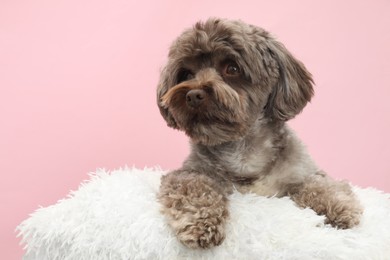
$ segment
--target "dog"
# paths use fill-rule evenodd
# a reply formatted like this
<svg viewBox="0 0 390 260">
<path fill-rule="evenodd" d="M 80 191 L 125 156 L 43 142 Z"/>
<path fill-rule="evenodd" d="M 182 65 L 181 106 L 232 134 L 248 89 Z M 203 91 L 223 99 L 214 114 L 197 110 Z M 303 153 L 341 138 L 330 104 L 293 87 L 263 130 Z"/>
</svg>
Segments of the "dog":
<svg viewBox="0 0 390 260">
<path fill-rule="evenodd" d="M 170 226 L 183 244 L 191 248 L 210 248 L 221 244 L 225 237 L 225 226 L 229 216 L 228 207 L 228 196 L 235 190 L 245 193 L 255 193 L 262 196 L 288 196 L 300 207 L 309 207 L 320 215 L 325 215 L 326 222 L 337 228 L 346 229 L 358 225 L 363 211 L 361 206 L 348 183 L 333 180 L 317 167 L 306 151 L 304 146 L 285 122 L 302 111 L 314 93 L 312 76 L 301 62 L 294 57 L 291 53 L 266 30 L 240 21 L 211 18 L 204 22 L 198 22 L 191 28 L 185 31 L 175 40 L 170 49 L 166 66 L 162 70 L 157 89 L 157 102 L 161 113 L 169 127 L 183 131 L 190 138 L 191 152 L 180 169 L 172 171 L 162 177 L 158 198 Z"/>
</svg>

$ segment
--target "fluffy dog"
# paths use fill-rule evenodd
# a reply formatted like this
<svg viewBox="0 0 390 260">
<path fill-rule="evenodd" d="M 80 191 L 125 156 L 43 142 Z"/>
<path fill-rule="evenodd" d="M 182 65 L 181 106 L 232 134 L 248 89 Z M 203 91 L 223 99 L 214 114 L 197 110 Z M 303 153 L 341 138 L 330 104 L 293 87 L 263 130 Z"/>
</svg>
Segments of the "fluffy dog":
<svg viewBox="0 0 390 260">
<path fill-rule="evenodd" d="M 301 112 L 313 94 L 313 78 L 301 62 L 296 59 L 281 43 L 277 41 L 266 31 L 258 27 L 238 21 L 210 19 L 205 22 L 200 22 L 180 35 L 170 48 L 167 65 L 163 69 L 157 91 L 158 106 L 162 115 L 170 127 L 183 131 L 190 137 L 192 150 L 181 169 L 170 172 L 162 178 L 159 197 L 163 210 L 179 240 L 190 248 L 209 248 L 220 244 L 225 237 L 225 224 L 229 216 L 227 196 L 235 189 L 241 192 L 251 192 L 265 196 L 289 196 L 299 207 L 310 207 L 318 214 L 326 216 L 326 222 L 337 228 L 350 228 L 358 224 L 362 211 L 361 206 L 347 183 L 335 181 L 319 170 L 306 151 L 303 145 L 287 126 L 285 122 Z"/>
</svg>

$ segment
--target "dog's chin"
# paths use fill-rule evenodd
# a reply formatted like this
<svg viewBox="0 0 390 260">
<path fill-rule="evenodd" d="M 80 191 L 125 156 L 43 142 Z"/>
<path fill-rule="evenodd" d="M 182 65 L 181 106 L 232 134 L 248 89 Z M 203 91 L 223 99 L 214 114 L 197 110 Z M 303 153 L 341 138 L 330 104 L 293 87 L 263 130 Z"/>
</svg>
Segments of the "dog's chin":
<svg viewBox="0 0 390 260">
<path fill-rule="evenodd" d="M 228 142 L 235 141 L 241 138 L 247 134 L 251 125 L 250 122 L 247 111 L 237 105 L 234 109 L 217 102 L 209 102 L 195 109 L 190 107 L 183 102 L 180 98 L 179 101 L 175 102 L 169 107 L 169 111 L 173 118 L 177 126 L 178 130 L 185 132 L 185 134 L 191 138 L 191 142 L 195 144 L 200 144 L 208 146 L 213 146 Z"/>
<path fill-rule="evenodd" d="M 221 118 L 212 118 L 212 117 L 205 119 L 198 115 L 194 115 L 192 116 L 187 116 L 185 120 L 177 121 L 180 130 L 184 131 L 186 135 L 190 137 L 193 144 L 199 144 L 207 146 L 213 146 L 221 144 L 238 140 L 247 134 L 249 129 L 249 126 L 245 120 L 232 120 L 232 118 L 226 118 L 225 120 Z"/>
</svg>

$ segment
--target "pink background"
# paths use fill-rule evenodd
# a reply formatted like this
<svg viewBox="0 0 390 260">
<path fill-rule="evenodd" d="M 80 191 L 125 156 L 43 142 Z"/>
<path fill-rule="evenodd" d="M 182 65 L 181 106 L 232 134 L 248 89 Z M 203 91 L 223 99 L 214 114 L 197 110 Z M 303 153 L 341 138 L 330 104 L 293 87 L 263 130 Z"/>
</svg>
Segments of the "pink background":
<svg viewBox="0 0 390 260">
<path fill-rule="evenodd" d="M 87 178 L 87 173 L 99 168 L 114 169 L 126 165 L 139 167 L 160 165 L 164 169 L 178 168 L 188 152 L 187 139 L 183 134 L 168 128 L 160 116 L 155 101 L 155 90 L 160 68 L 165 63 L 168 46 L 180 32 L 198 20 L 213 16 L 240 19 L 266 28 L 272 32 L 302 61 L 313 74 L 316 84 L 316 96 L 304 112 L 290 123 L 307 145 L 312 155 L 320 166 L 335 178 L 346 179 L 359 186 L 372 186 L 390 193 L 390 87 L 390 1 L 378 1 L 303 1 L 166 1 L 38 0 L 34 1 L 2 0 L 0 6 L 0 202 L 2 206 L 0 229 L 0 259 L 20 259 L 22 252 L 14 233 L 15 227 L 40 205 L 47 206 L 54 203 Z"/>
</svg>

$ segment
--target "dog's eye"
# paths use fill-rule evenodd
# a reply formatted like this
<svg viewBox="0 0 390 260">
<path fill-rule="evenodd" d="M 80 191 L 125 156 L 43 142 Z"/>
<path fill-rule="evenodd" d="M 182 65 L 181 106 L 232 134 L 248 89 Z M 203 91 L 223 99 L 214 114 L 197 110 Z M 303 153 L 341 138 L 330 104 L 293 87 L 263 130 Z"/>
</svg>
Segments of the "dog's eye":
<svg viewBox="0 0 390 260">
<path fill-rule="evenodd" d="M 240 73 L 240 69 L 238 65 L 234 62 L 230 62 L 226 64 L 224 70 L 224 74 L 227 76 L 238 76 Z"/>
<path fill-rule="evenodd" d="M 194 74 L 191 71 L 184 69 L 180 71 L 178 75 L 177 83 L 180 83 L 194 78 Z"/>
</svg>

